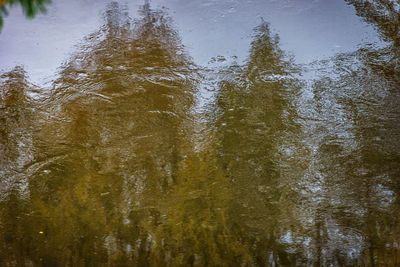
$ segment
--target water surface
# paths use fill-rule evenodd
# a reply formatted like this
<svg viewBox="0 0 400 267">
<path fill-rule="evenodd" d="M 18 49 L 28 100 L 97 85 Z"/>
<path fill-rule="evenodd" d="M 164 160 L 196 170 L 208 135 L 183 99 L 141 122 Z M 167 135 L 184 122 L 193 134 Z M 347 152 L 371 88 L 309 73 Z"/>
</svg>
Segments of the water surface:
<svg viewBox="0 0 400 267">
<path fill-rule="evenodd" d="M 112 2 L 87 0 L 47 3 L 45 14 L 37 14 L 33 20 L 26 20 L 18 7 L 11 8 L 0 35 L 0 177 L 0 265 L 9 266 L 396 266 L 400 264 L 400 190 L 400 132 L 399 87 L 400 23 L 399 6 L 393 1 L 324 0 L 280 1 L 196 1 Z"/>
</svg>

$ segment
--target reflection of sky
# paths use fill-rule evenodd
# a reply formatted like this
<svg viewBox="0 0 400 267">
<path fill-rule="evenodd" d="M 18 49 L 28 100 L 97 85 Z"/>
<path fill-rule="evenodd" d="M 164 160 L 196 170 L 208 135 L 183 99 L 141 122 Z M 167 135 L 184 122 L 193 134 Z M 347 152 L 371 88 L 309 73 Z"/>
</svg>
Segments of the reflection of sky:
<svg viewBox="0 0 400 267">
<path fill-rule="evenodd" d="M 229 56 L 236 55 L 243 60 L 248 52 L 252 29 L 261 21 L 261 17 L 270 22 L 272 29 L 280 35 L 283 48 L 294 54 L 297 62 L 308 62 L 312 60 L 330 56 L 337 52 L 356 50 L 358 44 L 379 41 L 373 29 L 361 21 L 354 13 L 353 8 L 348 6 L 341 0 L 153 0 L 153 6 L 164 6 L 168 7 L 185 44 L 196 63 L 205 64 L 214 56 L 219 55 Z M 53 0 L 53 4 L 49 7 L 47 15 L 39 15 L 33 20 L 28 20 L 23 17 L 20 8 L 13 8 L 5 21 L 3 31 L 0 35 L 0 69 L 8 69 L 18 64 L 24 65 L 34 82 L 38 82 L 42 79 L 52 75 L 63 60 L 67 58 L 69 53 L 74 52 L 74 46 L 87 34 L 98 28 L 101 22 L 100 14 L 109 1 L 99 0 L 77 0 L 61 1 Z M 136 10 L 143 1 L 136 0 L 129 3 L 131 17 L 137 16 Z"/>
</svg>

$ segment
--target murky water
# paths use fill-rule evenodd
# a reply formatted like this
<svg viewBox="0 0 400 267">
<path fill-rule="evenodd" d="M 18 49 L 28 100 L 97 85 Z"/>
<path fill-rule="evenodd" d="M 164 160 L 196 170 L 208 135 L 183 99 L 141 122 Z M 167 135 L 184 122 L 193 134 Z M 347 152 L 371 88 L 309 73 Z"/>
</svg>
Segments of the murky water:
<svg viewBox="0 0 400 267">
<path fill-rule="evenodd" d="M 375 0 L 196 1 L 113 2 L 84 0 L 46 3 L 47 12 L 27 21 L 18 8 L 13 8 L 5 18 L 0 40 L 0 147 L 0 266 L 399 266 L 400 262 L 400 8 L 394 0 Z"/>
</svg>

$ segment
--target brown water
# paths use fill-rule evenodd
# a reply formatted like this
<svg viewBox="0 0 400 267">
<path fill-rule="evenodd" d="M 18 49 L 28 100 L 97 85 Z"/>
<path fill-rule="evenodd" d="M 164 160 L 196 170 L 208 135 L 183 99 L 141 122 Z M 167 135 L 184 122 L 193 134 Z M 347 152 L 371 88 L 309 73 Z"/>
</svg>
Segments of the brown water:
<svg viewBox="0 0 400 267">
<path fill-rule="evenodd" d="M 0 35 L 0 65 L 4 70 L 0 77 L 0 266 L 400 266 L 400 23 L 399 6 L 390 0 L 374 1 L 349 0 L 345 1 L 176 1 L 132 5 L 86 1 L 49 5 L 48 13 L 28 22 L 14 10 L 4 21 L 3 31 Z"/>
</svg>

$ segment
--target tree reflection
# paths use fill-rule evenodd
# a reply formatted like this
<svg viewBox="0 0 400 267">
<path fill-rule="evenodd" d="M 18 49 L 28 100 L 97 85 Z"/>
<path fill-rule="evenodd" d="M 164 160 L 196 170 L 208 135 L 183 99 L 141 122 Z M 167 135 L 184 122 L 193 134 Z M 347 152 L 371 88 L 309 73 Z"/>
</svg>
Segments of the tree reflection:
<svg viewBox="0 0 400 267">
<path fill-rule="evenodd" d="M 369 59 L 366 63 L 367 64 L 378 67 L 385 70 L 384 75 L 388 75 L 388 79 L 396 79 L 400 81 L 399 72 L 400 74 L 400 6 L 397 0 L 369 0 L 365 1 L 359 0 L 346 0 L 347 3 L 354 6 L 357 15 L 363 18 L 366 22 L 371 24 L 376 27 L 376 28 L 383 38 L 386 41 L 392 44 L 384 50 L 380 52 L 381 56 L 376 57 L 374 53 L 369 53 Z M 381 62 L 376 63 L 376 59 L 382 59 L 386 61 L 386 64 L 381 64 Z M 385 56 L 381 55 L 384 51 Z M 368 61 L 372 62 L 368 63 Z"/>
<path fill-rule="evenodd" d="M 177 181 L 177 168 L 191 140 L 182 141 L 187 134 L 195 84 L 191 63 L 184 51 L 176 32 L 171 25 L 172 21 L 163 10 L 152 10 L 148 3 L 141 8 L 141 19 L 131 21 L 124 7 L 112 2 L 104 14 L 105 22 L 101 29 L 86 38 L 86 42 L 74 56 L 62 66 L 59 77 L 54 84 L 54 89 L 46 101 L 48 109 L 43 115 L 46 123 L 36 135 L 35 169 L 29 176 L 29 215 L 26 219 L 31 227 L 21 234 L 32 239 L 28 242 L 21 244 L 20 251 L 28 251 L 25 261 L 46 265 L 86 265 L 139 263 L 148 261 L 146 254 L 153 241 L 148 237 L 155 226 L 152 221 L 159 212 L 158 207 L 171 187 Z M 138 218 L 129 218 L 138 209 L 144 214 Z M 4 262 L 17 261 L 16 257 Z M 139 231 L 133 231 L 139 223 Z"/>
<path fill-rule="evenodd" d="M 18 66 L 13 69 L 13 70 L 3 74 L 0 77 L 2 81 L 1 88 L 1 99 L 1 112 L 0 116 L 1 121 L 0 125 L 1 133 L 1 154 L 3 155 L 1 165 L 3 170 L 12 164 L 17 162 L 18 156 L 23 156 L 19 148 L 18 142 L 21 142 L 29 131 L 30 109 L 30 97 L 26 94 L 29 89 L 29 83 L 27 82 L 26 73 L 22 67 Z"/>
<path fill-rule="evenodd" d="M 31 86 L 27 80 L 26 73 L 22 67 L 18 66 L 12 70 L 0 76 L 1 81 L 0 92 L 0 131 L 0 192 L 1 196 L 0 211 L 0 264 L 5 265 L 15 261 L 18 265 L 22 266 L 24 262 L 25 251 L 21 249 L 28 239 L 24 234 L 24 226 L 27 223 L 26 218 L 27 207 L 26 194 L 27 180 L 25 176 L 21 171 L 21 167 L 29 163 L 32 159 L 32 151 L 31 147 L 32 137 L 32 99 L 28 96 Z"/>
<path fill-rule="evenodd" d="M 232 220 L 243 243 L 247 245 L 252 256 L 251 264 L 261 266 L 268 264 L 287 264 L 291 262 L 299 264 L 302 262 L 301 237 L 297 235 L 302 227 L 296 215 L 296 204 L 292 201 L 300 197 L 294 181 L 303 175 L 304 162 L 292 160 L 304 153 L 300 140 L 300 127 L 296 120 L 295 97 L 301 85 L 300 81 L 295 78 L 296 70 L 295 66 L 279 47 L 279 38 L 271 34 L 267 23 L 263 22 L 255 29 L 248 62 L 243 66 L 230 67 L 234 72 L 233 76 L 220 82 L 220 90 L 217 97 L 216 126 L 217 136 L 216 140 L 219 162 L 225 174 L 229 177 L 234 196 L 231 205 L 230 221 Z"/>
<path fill-rule="evenodd" d="M 357 15 L 365 19 L 365 21 L 372 24 L 377 27 L 387 41 L 392 41 L 396 47 L 400 47 L 400 17 L 399 10 L 400 12 L 400 7 L 395 0 L 346 0 L 347 3 L 353 5 L 356 11 Z"/>
<path fill-rule="evenodd" d="M 393 266 L 399 264 L 397 244 L 398 240 L 397 201 L 398 191 L 396 187 L 399 170 L 399 153 L 397 143 L 399 132 L 400 114 L 396 104 L 399 98 L 395 73 L 390 77 L 383 66 L 377 66 L 377 61 L 384 65 L 385 50 L 377 50 L 364 48 L 354 53 L 340 55 L 334 58 L 330 76 L 325 76 L 315 82 L 314 89 L 318 112 L 323 122 L 319 124 L 321 136 L 318 152 L 319 172 L 322 180 L 324 201 L 320 209 L 321 225 L 325 234 L 324 240 L 321 244 L 323 249 L 332 252 L 322 256 L 324 265 L 334 264 L 380 266 L 384 265 Z M 353 248 L 352 253 L 343 251 L 343 247 Z M 343 239 L 338 238 L 337 233 L 341 233 Z"/>
</svg>

